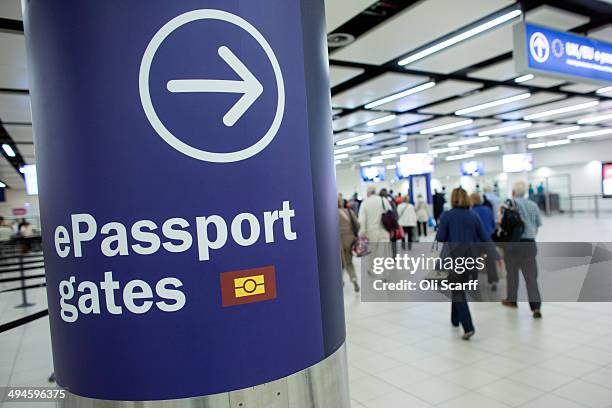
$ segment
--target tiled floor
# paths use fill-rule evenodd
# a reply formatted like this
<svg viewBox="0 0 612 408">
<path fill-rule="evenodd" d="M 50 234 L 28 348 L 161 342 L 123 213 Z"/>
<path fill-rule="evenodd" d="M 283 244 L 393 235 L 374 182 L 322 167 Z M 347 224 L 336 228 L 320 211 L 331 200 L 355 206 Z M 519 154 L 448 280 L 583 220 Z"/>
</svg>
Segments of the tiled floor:
<svg viewBox="0 0 612 408">
<path fill-rule="evenodd" d="M 534 321 L 526 304 L 515 310 L 506 309 L 495 303 L 472 303 L 471 307 L 478 334 L 469 342 L 460 340 L 460 330 L 452 327 L 449 320 L 450 306 L 444 303 L 363 303 L 346 284 L 345 299 L 352 408 L 417 408 L 421 407 L 472 408 L 522 407 L 527 408 L 612 408 L 612 303 L 544 303 L 544 319 Z M 0 385 L 45 385 L 52 368 L 48 320 L 44 318 L 0 335 Z M 612 241 L 612 218 L 601 219 L 556 217 L 546 220 L 540 236 L 541 241 Z M 40 309 L 44 304 L 44 290 L 36 289 L 29 293 L 37 305 L 24 311 L 12 307 L 20 301 L 18 293 L 0 294 L 0 323 Z"/>
</svg>

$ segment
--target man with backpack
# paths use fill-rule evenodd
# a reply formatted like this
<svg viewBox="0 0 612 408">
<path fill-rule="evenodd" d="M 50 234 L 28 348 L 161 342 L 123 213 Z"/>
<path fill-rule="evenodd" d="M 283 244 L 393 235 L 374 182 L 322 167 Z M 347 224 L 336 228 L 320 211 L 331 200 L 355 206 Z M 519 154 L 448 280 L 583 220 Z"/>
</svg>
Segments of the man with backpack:
<svg viewBox="0 0 612 408">
<path fill-rule="evenodd" d="M 530 306 L 534 318 L 541 318 L 541 299 L 537 279 L 538 272 L 536 259 L 537 247 L 535 240 L 539 228 L 542 224 L 539 209 L 536 203 L 525 198 L 529 185 L 524 181 L 517 181 L 513 187 L 513 198 L 504 209 L 501 222 L 501 228 L 508 242 L 505 246 L 505 253 L 507 276 L 507 298 L 501 302 L 504 306 L 518 308 L 517 295 L 519 284 L 519 269 L 525 280 Z"/>
</svg>

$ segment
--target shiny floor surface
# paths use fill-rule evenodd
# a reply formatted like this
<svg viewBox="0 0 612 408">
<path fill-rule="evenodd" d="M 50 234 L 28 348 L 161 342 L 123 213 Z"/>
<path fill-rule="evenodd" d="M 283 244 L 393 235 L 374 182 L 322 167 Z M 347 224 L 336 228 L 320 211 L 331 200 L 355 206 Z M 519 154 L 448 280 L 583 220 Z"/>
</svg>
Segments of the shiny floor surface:
<svg viewBox="0 0 612 408">
<path fill-rule="evenodd" d="M 471 307 L 477 333 L 469 342 L 461 341 L 460 330 L 452 327 L 449 320 L 449 305 L 441 303 L 363 303 L 347 283 L 345 287 L 345 299 L 352 408 L 417 408 L 421 407 L 484 408 L 509 407 L 568 408 L 573 407 L 612 408 L 612 304 L 596 303 L 544 303 L 542 320 L 533 320 L 527 304 L 521 304 L 518 310 L 507 309 L 496 303 L 473 303 Z M 0 385 L 45 386 L 52 371 L 51 349 L 47 317 L 0 335 Z M 539 239 L 543 241 L 595 241 L 612 242 L 612 218 L 596 219 L 584 216 L 575 218 L 559 217 L 546 218 Z M 26 309 L 14 309 L 21 299 L 18 292 L 0 294 L 0 324 L 45 308 L 44 289 L 29 290 L 30 299 L 37 304 Z M 23 408 L 23 403 L 14 403 L 1 406 Z M 36 407 L 43 408 L 54 404 L 37 403 Z"/>
</svg>

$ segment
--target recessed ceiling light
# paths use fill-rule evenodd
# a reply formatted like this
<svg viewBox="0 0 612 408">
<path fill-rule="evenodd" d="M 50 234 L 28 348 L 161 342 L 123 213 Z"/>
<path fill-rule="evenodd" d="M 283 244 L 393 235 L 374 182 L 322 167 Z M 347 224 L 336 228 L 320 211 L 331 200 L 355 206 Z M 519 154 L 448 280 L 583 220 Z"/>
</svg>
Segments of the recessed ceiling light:
<svg viewBox="0 0 612 408">
<path fill-rule="evenodd" d="M 478 26 L 463 32 L 446 40 L 440 42 L 421 51 L 419 51 L 399 61 L 398 65 L 403 66 L 407 65 L 435 53 L 474 36 L 501 24 L 513 19 L 522 14 L 521 10 L 514 10 L 501 16 L 488 21 Z"/>
<path fill-rule="evenodd" d="M 473 138 L 460 140 L 453 142 L 448 143 L 449 148 L 450 147 L 454 147 L 467 145 L 479 143 L 484 142 L 490 140 L 490 138 L 486 136 L 484 137 Z"/>
<path fill-rule="evenodd" d="M 345 159 L 349 157 L 349 154 L 348 153 L 344 153 L 344 154 L 335 155 L 334 158 L 334 159 L 338 160 Z"/>
<path fill-rule="evenodd" d="M 612 134 L 612 128 L 606 128 L 608 129 L 604 129 L 587 132 L 576 134 L 570 135 L 569 134 L 568 139 L 576 139 L 592 137 L 610 134 Z"/>
<path fill-rule="evenodd" d="M 3 144 L 2 147 L 6 154 L 10 157 L 15 157 L 16 154 L 11 146 L 7 144 Z"/>
<path fill-rule="evenodd" d="M 597 116 L 593 116 L 584 118 L 577 121 L 578 124 L 587 124 L 596 123 L 608 120 L 612 120 L 612 113 L 608 113 L 610 114 L 605 114 Z"/>
<path fill-rule="evenodd" d="M 612 92 L 612 86 L 605 86 L 607 87 L 600 88 L 595 91 L 597 95 L 598 94 L 602 94 L 610 92 Z"/>
<path fill-rule="evenodd" d="M 447 161 L 459 160 L 469 158 L 475 157 L 473 156 L 475 155 L 466 153 L 467 154 L 464 154 L 448 156 L 446 158 Z"/>
<path fill-rule="evenodd" d="M 510 133 L 519 130 L 527 128 L 532 126 L 532 122 L 528 122 L 524 123 L 521 123 L 514 125 L 502 127 L 497 128 L 479 132 L 477 136 L 488 136 L 500 134 Z"/>
<path fill-rule="evenodd" d="M 387 155 L 396 153 L 400 153 L 404 152 L 408 150 L 408 147 L 404 147 L 399 147 L 382 151 L 381 154 L 382 155 Z"/>
<path fill-rule="evenodd" d="M 536 77 L 532 74 L 525 74 L 527 75 L 523 75 L 516 78 L 514 80 L 515 83 L 520 83 L 528 81 L 535 78 Z"/>
<path fill-rule="evenodd" d="M 571 127 L 566 127 L 564 128 L 547 130 L 530 133 L 529 133 L 525 136 L 528 138 L 535 138 L 560 134 L 572 132 L 573 132 L 578 130 L 582 128 L 579 126 L 569 126 Z"/>
<path fill-rule="evenodd" d="M 365 109 L 371 109 L 385 104 L 405 97 L 425 90 L 430 88 L 436 85 L 436 83 L 432 81 L 427 83 L 426 83 L 383 98 L 380 99 L 365 105 Z"/>
<path fill-rule="evenodd" d="M 382 163 L 382 160 L 376 159 L 373 158 L 372 160 L 360 163 L 360 166 L 363 167 L 380 164 Z"/>
<path fill-rule="evenodd" d="M 395 114 L 391 114 L 386 116 L 369 121 L 366 124 L 366 126 L 374 126 L 388 122 L 396 118 L 396 116 Z"/>
<path fill-rule="evenodd" d="M 559 140 L 546 142 L 548 147 L 554 146 L 565 145 L 570 143 L 572 141 L 568 139 L 563 139 Z"/>
<path fill-rule="evenodd" d="M 557 146 L 561 145 L 565 145 L 571 143 L 571 140 L 567 139 L 563 139 L 559 140 L 555 140 L 555 141 L 536 143 L 527 145 L 528 149 L 536 149 L 540 148 Z"/>
<path fill-rule="evenodd" d="M 471 124 L 473 121 L 472 119 L 468 119 L 466 120 L 462 120 L 460 121 L 434 127 L 424 129 L 419 132 L 421 134 L 427 134 L 434 133 L 451 129 Z"/>
<path fill-rule="evenodd" d="M 342 163 L 342 161 L 340 160 L 335 160 L 335 165 L 338 165 Z"/>
<path fill-rule="evenodd" d="M 435 155 L 445 153 L 457 151 L 459 150 L 459 147 L 449 147 L 445 148 L 441 148 L 433 149 L 429 151 L 429 154 Z"/>
<path fill-rule="evenodd" d="M 545 142 L 540 142 L 542 143 L 528 144 L 527 148 L 530 149 L 535 149 L 542 148 L 546 147 L 547 143 Z"/>
<path fill-rule="evenodd" d="M 386 169 L 391 170 L 396 169 L 397 166 L 395 165 L 388 165 L 387 164 Z"/>
<path fill-rule="evenodd" d="M 487 153 L 492 152 L 499 151 L 501 147 L 497 146 L 491 146 L 493 147 L 488 147 L 470 150 L 465 153 L 469 154 L 473 154 L 471 155 Z"/>
<path fill-rule="evenodd" d="M 340 154 L 342 153 L 346 153 L 357 150 L 361 147 L 358 145 L 354 145 L 348 147 L 337 149 L 334 150 L 334 155 Z"/>
<path fill-rule="evenodd" d="M 580 103 L 582 104 L 573 105 L 551 110 L 544 111 L 528 115 L 523 118 L 525 120 L 529 120 L 541 118 L 574 111 L 584 109 L 590 108 L 596 106 L 601 102 L 597 101 L 590 101 L 592 102 Z"/>
<path fill-rule="evenodd" d="M 366 140 L 374 136 L 374 133 L 368 133 L 364 134 L 340 140 L 340 141 L 336 142 L 336 145 L 340 146 L 353 143 L 360 141 Z"/>
<path fill-rule="evenodd" d="M 477 105 L 458 110 L 455 113 L 455 115 L 463 115 L 474 112 L 505 104 L 510 103 L 529 98 L 532 94 L 528 92 L 522 94 L 516 95 L 509 97 Z"/>
</svg>

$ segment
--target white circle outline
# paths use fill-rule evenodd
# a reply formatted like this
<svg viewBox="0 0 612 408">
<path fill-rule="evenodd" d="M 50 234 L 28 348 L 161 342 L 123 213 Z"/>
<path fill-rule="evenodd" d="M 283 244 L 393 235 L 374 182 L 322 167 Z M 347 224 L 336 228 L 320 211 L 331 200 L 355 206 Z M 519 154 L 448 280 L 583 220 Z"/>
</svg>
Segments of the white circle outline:
<svg viewBox="0 0 612 408">
<path fill-rule="evenodd" d="M 530 52 L 532 56 L 538 63 L 542 63 L 546 61 L 549 57 L 550 53 L 550 46 L 549 42 L 547 38 L 542 32 L 536 32 L 531 35 L 530 40 Z M 537 38 L 542 38 L 546 46 L 544 49 L 544 53 L 541 58 L 534 50 L 534 44 Z"/>
<path fill-rule="evenodd" d="M 175 149 L 186 155 L 199 160 L 216 163 L 226 163 L 235 162 L 247 159 L 262 151 L 275 138 L 283 119 L 285 103 L 285 96 L 284 83 L 280 66 L 276 57 L 270 45 L 260 32 L 252 25 L 242 18 L 229 12 L 213 9 L 200 9 L 184 13 L 172 19 L 159 29 L 149 43 L 142 58 L 139 74 L 139 90 L 141 102 L 146 116 L 155 131 L 161 136 L 163 140 Z M 271 126 L 263 137 L 254 144 L 244 149 L 238 151 L 221 153 L 204 151 L 193 147 L 177 138 L 167 129 L 158 116 L 152 103 L 149 86 L 150 69 L 156 52 L 165 39 L 174 31 L 185 24 L 195 21 L 207 19 L 219 20 L 227 22 L 237 26 L 248 32 L 259 44 L 263 49 L 271 64 L 276 78 L 278 99 L 276 113 Z"/>
</svg>

